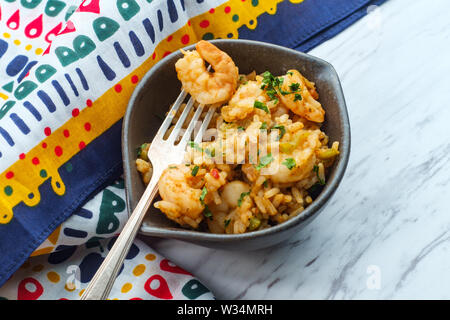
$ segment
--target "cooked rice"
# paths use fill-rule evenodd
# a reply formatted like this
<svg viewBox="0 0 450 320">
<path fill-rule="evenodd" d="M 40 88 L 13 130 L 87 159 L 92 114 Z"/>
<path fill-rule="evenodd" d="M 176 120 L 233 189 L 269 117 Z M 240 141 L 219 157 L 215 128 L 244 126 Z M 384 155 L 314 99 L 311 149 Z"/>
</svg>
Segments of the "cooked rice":
<svg viewBox="0 0 450 320">
<path fill-rule="evenodd" d="M 255 110 L 253 116 L 231 123 L 226 123 L 218 110 L 210 124 L 206 136 L 215 138 L 198 146 L 202 149 L 215 149 L 215 156 L 209 156 L 188 147 L 186 158 L 189 172 L 198 166 L 195 177 L 188 177 L 190 187 L 197 189 L 205 188 L 208 192 L 204 200 L 210 213 L 194 218 L 180 213 L 180 206 L 164 199 L 155 203 L 155 207 L 164 212 L 168 218 L 181 225 L 193 228 L 202 228 L 208 232 L 235 234 L 264 229 L 286 221 L 302 213 L 306 207 L 313 202 L 314 189 L 320 189 L 326 181 L 327 168 L 333 165 L 335 159 L 339 152 L 339 142 L 335 141 L 328 147 L 329 138 L 320 128 L 320 124 L 309 121 L 294 113 L 281 104 L 267 104 L 270 111 L 269 116 L 261 110 Z M 282 136 L 279 129 L 281 154 L 284 144 L 289 149 L 289 143 L 296 141 L 312 150 L 313 164 L 301 179 L 292 182 L 274 179 L 273 176 L 260 174 L 255 164 L 252 164 L 248 150 L 251 143 L 260 139 L 261 129 L 265 122 L 268 130 L 276 124 L 285 128 Z M 152 168 L 146 155 L 149 147 L 148 143 L 141 147 L 135 165 L 146 185 L 150 180 Z M 237 181 L 243 182 L 238 187 L 249 192 L 240 192 L 224 195 L 224 190 L 231 183 Z M 247 81 L 254 81 L 262 78 L 253 72 L 248 75 L 241 75 L 239 84 L 244 86 Z M 253 133 L 243 146 L 239 135 L 240 129 Z M 174 125 L 187 104 L 182 104 L 167 133 L 166 137 L 172 132 Z M 312 82 L 304 79 L 312 95 L 317 99 L 318 95 Z M 182 128 L 186 128 L 191 119 L 198 104 L 196 103 L 187 118 Z M 217 147 L 224 136 L 232 142 L 229 146 Z M 235 152 L 240 149 L 244 150 L 244 158 L 235 157 Z M 201 115 L 201 120 L 205 117 L 207 109 Z M 219 137 L 213 135 L 218 132 Z"/>
</svg>

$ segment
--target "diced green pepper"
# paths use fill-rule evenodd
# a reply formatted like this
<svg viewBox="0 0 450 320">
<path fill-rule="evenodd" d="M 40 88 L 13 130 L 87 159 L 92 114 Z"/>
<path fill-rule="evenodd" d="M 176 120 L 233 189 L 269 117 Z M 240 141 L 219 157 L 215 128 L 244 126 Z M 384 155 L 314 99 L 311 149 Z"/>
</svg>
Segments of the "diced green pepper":
<svg viewBox="0 0 450 320">
<path fill-rule="evenodd" d="M 148 148 L 149 144 L 147 143 L 143 143 L 138 149 L 138 157 L 145 161 L 149 161 L 147 151 L 148 153 Z"/>
<path fill-rule="evenodd" d="M 280 146 L 280 150 L 282 153 L 289 154 L 295 149 L 295 145 L 293 143 L 289 142 L 281 142 L 279 146 Z"/>
<path fill-rule="evenodd" d="M 251 217 L 253 218 L 250 218 L 249 230 L 251 231 L 255 230 L 260 226 L 261 222 L 261 220 L 255 217 Z"/>
<path fill-rule="evenodd" d="M 281 142 L 280 145 L 280 150 L 282 153 L 289 154 L 303 142 L 306 140 L 311 133 L 307 131 L 299 131 L 294 134 L 290 142 Z"/>
</svg>

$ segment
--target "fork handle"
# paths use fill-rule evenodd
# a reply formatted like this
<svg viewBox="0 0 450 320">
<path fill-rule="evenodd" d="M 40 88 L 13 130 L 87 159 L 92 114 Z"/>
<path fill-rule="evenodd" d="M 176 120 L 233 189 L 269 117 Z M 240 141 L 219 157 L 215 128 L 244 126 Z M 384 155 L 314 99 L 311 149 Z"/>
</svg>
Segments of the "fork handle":
<svg viewBox="0 0 450 320">
<path fill-rule="evenodd" d="M 156 174 L 153 172 L 151 180 L 146 188 L 144 193 L 113 246 L 94 276 L 82 296 L 80 300 L 105 300 L 108 296 L 115 281 L 116 277 L 139 229 L 144 217 L 154 198 L 158 190 L 158 181 L 161 174 Z"/>
</svg>

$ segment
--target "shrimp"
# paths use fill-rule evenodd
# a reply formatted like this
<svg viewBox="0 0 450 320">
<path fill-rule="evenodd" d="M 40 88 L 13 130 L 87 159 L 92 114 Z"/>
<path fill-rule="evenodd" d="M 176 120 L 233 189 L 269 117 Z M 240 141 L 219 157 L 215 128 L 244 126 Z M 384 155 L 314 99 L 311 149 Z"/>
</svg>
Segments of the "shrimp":
<svg viewBox="0 0 450 320">
<path fill-rule="evenodd" d="M 297 70 L 289 70 L 286 75 L 282 77 L 284 79 L 280 89 L 280 98 L 283 104 L 296 114 L 301 116 L 311 121 L 319 123 L 323 122 L 325 112 L 320 103 L 317 101 L 318 95 L 314 88 L 314 84 L 305 79 Z M 297 86 L 299 91 L 294 90 Z M 300 99 L 296 97 L 301 97 Z"/>
<path fill-rule="evenodd" d="M 230 56 L 207 41 L 201 40 L 196 45 L 196 50 L 184 52 L 184 57 L 178 60 L 175 65 L 178 77 L 181 82 L 184 89 L 197 101 L 202 104 L 212 104 L 224 102 L 230 99 L 236 89 L 238 78 L 238 69 Z M 207 71 L 204 62 L 205 60 L 210 63 L 215 72 L 212 73 Z"/>
<path fill-rule="evenodd" d="M 287 183 L 296 182 L 306 178 L 310 175 L 313 170 L 316 159 L 315 151 L 311 148 L 302 149 L 297 149 L 292 152 L 292 154 L 285 154 L 281 153 L 278 158 L 277 169 L 271 176 L 270 174 L 270 179 L 275 183 Z"/>
<path fill-rule="evenodd" d="M 256 101 L 265 103 L 268 101 L 268 97 L 264 93 L 264 92 L 261 88 L 261 83 L 257 81 L 248 81 L 247 83 L 240 86 L 232 97 L 229 102 L 226 106 L 222 107 L 221 114 L 224 120 L 228 122 L 233 122 L 247 118 L 251 114 L 256 110 L 254 106 Z"/>
<path fill-rule="evenodd" d="M 182 225 L 188 224 L 195 228 L 196 228 L 203 218 L 202 213 L 205 208 L 200 199 L 203 190 L 192 187 L 189 183 L 188 178 L 189 177 L 191 168 L 184 165 L 172 165 L 165 169 L 159 181 L 159 193 L 162 199 L 162 201 L 155 202 L 154 206 L 164 212 L 169 219 L 173 220 Z"/>
</svg>

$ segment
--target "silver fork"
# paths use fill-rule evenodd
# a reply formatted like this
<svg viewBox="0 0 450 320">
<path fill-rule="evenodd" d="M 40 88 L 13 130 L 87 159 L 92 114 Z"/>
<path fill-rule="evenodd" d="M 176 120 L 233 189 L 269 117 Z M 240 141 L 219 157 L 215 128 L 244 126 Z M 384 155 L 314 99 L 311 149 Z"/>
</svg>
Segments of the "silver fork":
<svg viewBox="0 0 450 320">
<path fill-rule="evenodd" d="M 194 129 L 196 123 L 204 109 L 204 105 L 199 105 L 194 115 L 177 146 L 175 143 L 180 134 L 183 124 L 194 104 L 194 100 L 191 96 L 168 138 L 164 139 L 165 134 L 170 126 L 173 119 L 188 94 L 183 90 L 176 100 L 153 140 L 148 152 L 148 157 L 152 163 L 153 169 L 152 177 L 141 198 L 126 224 L 103 262 L 83 294 L 80 300 L 105 300 L 109 294 L 126 255 L 128 252 L 146 213 L 158 191 L 158 181 L 164 169 L 170 164 L 182 163 L 185 149 Z M 215 108 L 210 108 L 207 113 L 194 139 L 195 142 L 201 142 L 204 133 L 208 126 L 215 111 Z"/>
</svg>

